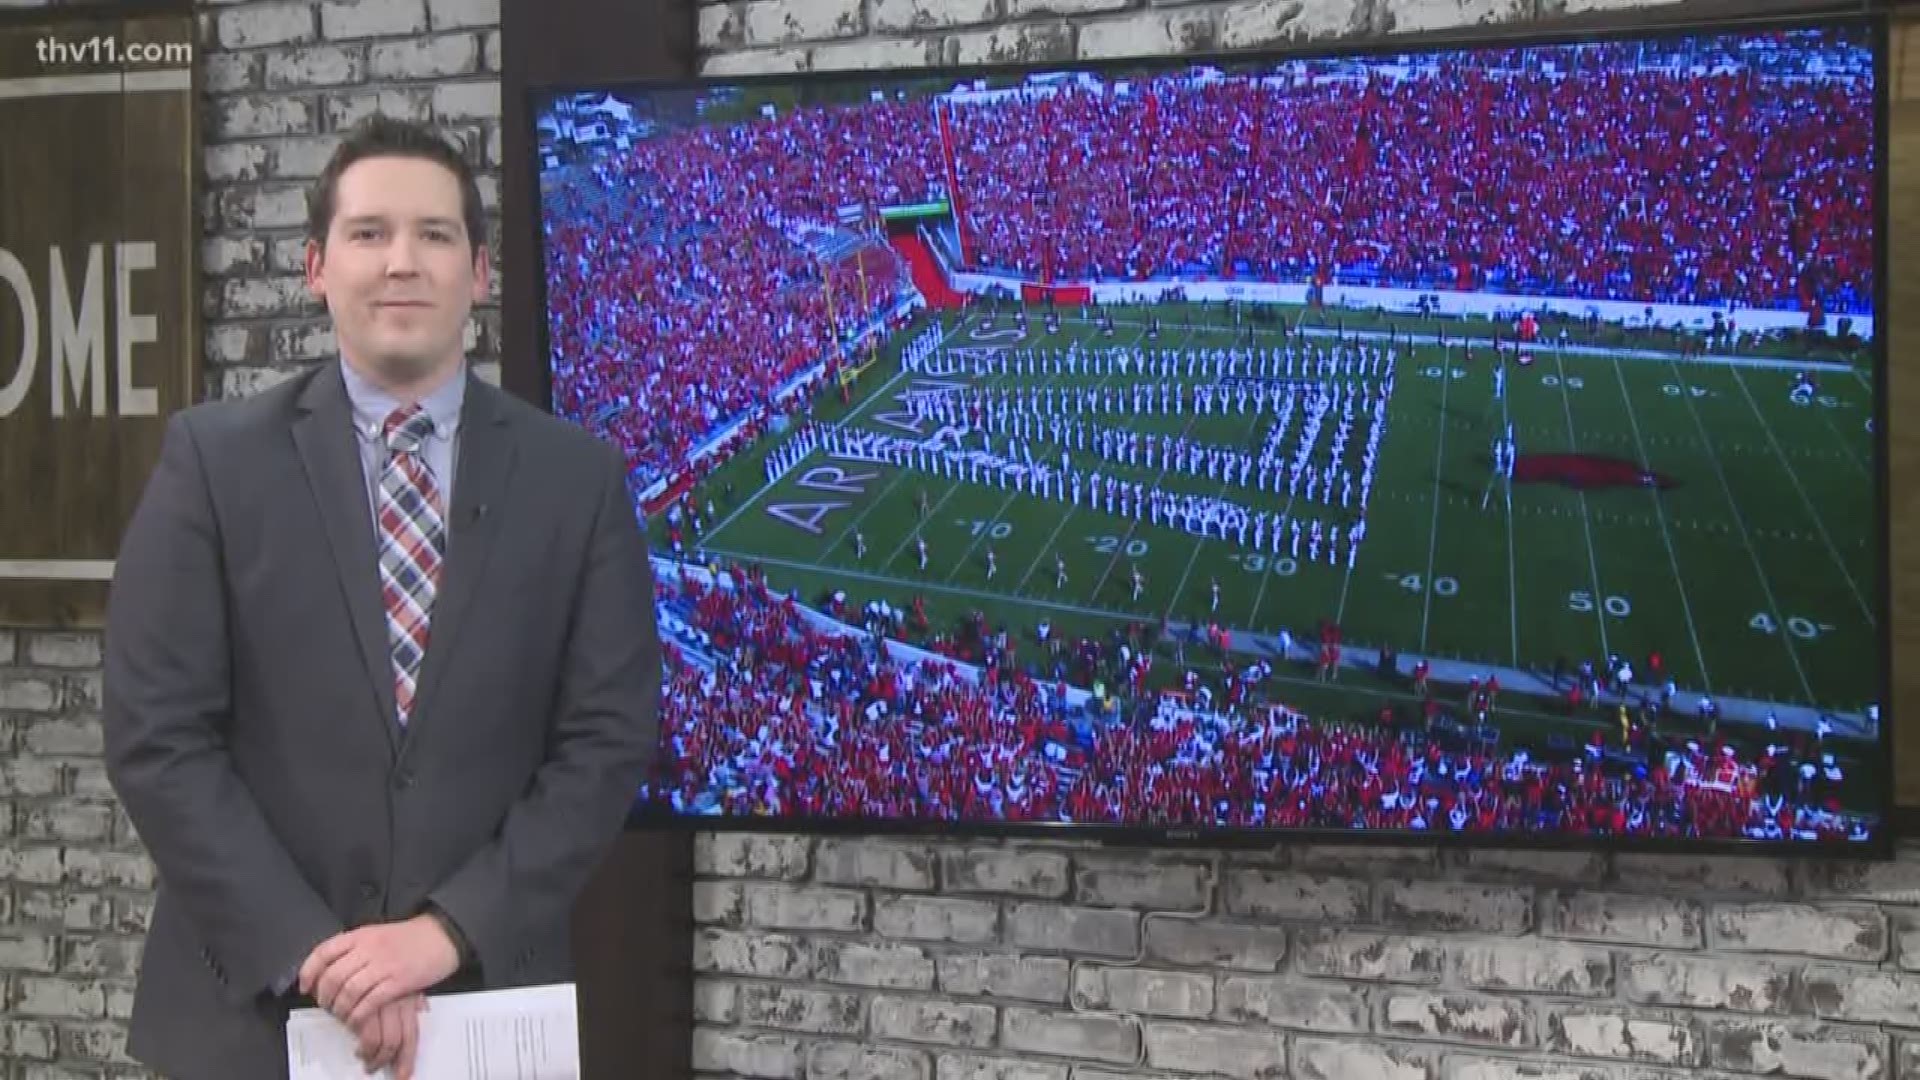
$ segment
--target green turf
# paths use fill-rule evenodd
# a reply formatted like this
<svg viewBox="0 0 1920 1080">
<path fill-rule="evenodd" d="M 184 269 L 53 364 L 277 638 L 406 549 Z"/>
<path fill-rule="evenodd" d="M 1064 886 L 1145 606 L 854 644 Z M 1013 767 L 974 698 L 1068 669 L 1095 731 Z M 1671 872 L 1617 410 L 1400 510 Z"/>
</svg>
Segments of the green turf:
<svg viewBox="0 0 1920 1080">
<path fill-rule="evenodd" d="M 1339 306 L 1317 309 L 1288 308 L 1289 316 L 1297 326 L 1351 330 L 1395 330 L 1429 337 L 1442 333 L 1455 337 L 1489 338 L 1499 334 L 1511 339 L 1513 325 L 1477 316 L 1418 316 L 1381 309 L 1357 309 Z M 1556 340 L 1564 330 L 1568 344 L 1680 353 L 1699 348 L 1705 327 L 1690 327 L 1685 333 L 1669 328 L 1650 329 L 1605 322 L 1589 327 L 1585 321 L 1550 315 L 1543 320 L 1539 331 L 1543 340 Z M 1771 332 L 1762 336 L 1744 335 L 1736 351 L 1748 355 L 1786 359 L 1813 359 L 1854 363 L 1864 368 L 1871 362 L 1870 343 L 1854 334 L 1843 340 L 1829 333 Z M 1721 343 L 1715 352 L 1733 351 Z M 1829 326 L 1837 331 L 1839 322 L 1834 318 Z"/>
<path fill-rule="evenodd" d="M 764 561 L 772 580 L 816 592 L 840 584 L 857 600 L 880 595 L 899 605 L 922 593 L 937 624 L 977 608 L 1019 632 L 1044 615 L 1065 633 L 1104 632 L 1123 619 L 1212 618 L 1232 627 L 1307 633 L 1324 617 L 1339 620 L 1349 642 L 1501 666 L 1542 668 L 1616 652 L 1638 659 L 1657 647 L 1683 688 L 1854 712 L 1873 697 L 1877 661 L 1870 434 L 1862 427 L 1872 398 L 1865 376 L 1825 372 L 1818 404 L 1789 404 L 1790 371 L 1633 356 L 1537 353 L 1532 367 L 1510 366 L 1505 405 L 1495 401 L 1484 344 L 1469 363 L 1460 351 L 1404 342 L 1358 567 L 1251 554 L 1235 545 L 1000 488 L 815 454 L 763 492 L 761 459 L 772 438 L 719 471 L 703 490 L 722 520 L 704 539 L 709 549 Z M 1642 461 L 1679 482 L 1671 491 L 1626 487 L 1577 492 L 1546 484 L 1515 484 L 1510 516 L 1500 486 L 1490 489 L 1489 444 L 1510 417 L 1523 454 L 1574 451 Z M 897 351 L 920 327 L 898 334 L 858 383 L 851 409 L 825 394 L 815 416 L 900 435 L 879 418 L 903 410 L 897 396 L 914 382 L 898 370 Z M 1094 414 L 1080 420 L 1255 450 L 1272 417 L 1248 412 L 1204 417 Z M 1286 490 L 1270 495 L 1187 475 L 1123 468 L 1076 449 L 1074 467 L 1153 481 L 1170 490 L 1287 505 Z M 1107 347 L 1138 342 L 1145 310 L 1125 308 L 1113 339 L 1072 318 L 1051 338 L 1035 315 L 1020 348 Z M 1215 348 L 1235 341 L 1234 328 L 1188 329 L 1193 307 L 1166 308 L 1158 348 Z M 847 493 L 802 486 L 809 469 L 831 464 L 856 477 Z M 987 377 L 984 385 L 1096 384 L 1104 380 L 1089 375 Z M 951 335 L 950 345 L 1014 345 L 1005 315 L 991 341 L 972 340 L 977 313 Z M 797 515 L 818 511 L 818 534 L 770 515 L 780 505 Z M 1345 459 L 1357 470 L 1367 422 L 1357 416 Z M 1137 564 L 1147 582 L 1140 601 L 1131 598 L 1130 571 Z M 1314 508 L 1323 519 L 1344 522 L 1359 512 L 1353 509 Z M 919 571 L 913 539 L 926 537 L 931 566 Z M 1065 559 L 1070 582 L 1055 589 L 1055 552 Z M 922 522 L 915 496 L 924 487 L 934 511 Z M 1263 327 L 1255 343 L 1279 345 L 1281 333 Z M 1323 461 L 1333 425 L 1329 416 L 1316 458 Z M 856 560 L 852 535 L 865 535 L 867 556 Z M 999 573 L 988 581 L 985 552 L 995 552 Z M 1209 612 L 1213 581 L 1221 587 L 1218 613 Z M 735 503 L 713 494 L 731 481 Z"/>
</svg>

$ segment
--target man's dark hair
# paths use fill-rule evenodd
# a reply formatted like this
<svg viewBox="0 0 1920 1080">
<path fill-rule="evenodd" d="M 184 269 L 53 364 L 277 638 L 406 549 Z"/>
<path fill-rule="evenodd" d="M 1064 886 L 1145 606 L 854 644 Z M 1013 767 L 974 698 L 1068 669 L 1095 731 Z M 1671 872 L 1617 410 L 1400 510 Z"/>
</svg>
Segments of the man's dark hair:
<svg viewBox="0 0 1920 1080">
<path fill-rule="evenodd" d="M 420 158 L 440 164 L 456 176 L 461 192 L 463 221 L 473 249 L 478 249 L 486 244 L 486 225 L 484 211 L 473 169 L 461 150 L 424 124 L 374 113 L 356 124 L 336 147 L 309 195 L 308 238 L 324 247 L 336 209 L 336 191 L 339 178 L 354 162 L 373 157 L 400 156 Z"/>
</svg>

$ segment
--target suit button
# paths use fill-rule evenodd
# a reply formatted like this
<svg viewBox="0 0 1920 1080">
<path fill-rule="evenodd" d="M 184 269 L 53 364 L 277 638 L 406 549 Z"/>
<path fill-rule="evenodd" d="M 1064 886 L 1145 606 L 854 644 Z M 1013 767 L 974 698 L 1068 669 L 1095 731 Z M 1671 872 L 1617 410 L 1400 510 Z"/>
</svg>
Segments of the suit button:
<svg viewBox="0 0 1920 1080">
<path fill-rule="evenodd" d="M 379 892 L 378 887 L 375 883 L 369 882 L 363 882 L 360 886 L 360 894 L 363 899 L 370 900 L 377 899 Z"/>
<path fill-rule="evenodd" d="M 411 769 L 402 769 L 397 772 L 394 778 L 395 789 L 404 790 L 410 788 L 414 781 L 414 775 Z"/>
</svg>

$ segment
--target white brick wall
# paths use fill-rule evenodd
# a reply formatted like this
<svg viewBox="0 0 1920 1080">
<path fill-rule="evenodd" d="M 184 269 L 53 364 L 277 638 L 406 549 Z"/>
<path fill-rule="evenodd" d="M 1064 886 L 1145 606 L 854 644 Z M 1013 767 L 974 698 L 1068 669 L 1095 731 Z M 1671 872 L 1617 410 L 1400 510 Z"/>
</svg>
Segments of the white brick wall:
<svg viewBox="0 0 1920 1080">
<path fill-rule="evenodd" d="M 427 13 L 425 0 L 341 0 L 320 4 L 321 33 L 328 41 L 417 34 L 427 30 Z"/>
<path fill-rule="evenodd" d="M 1533 856 L 1526 853 L 1314 848 L 1249 855 L 1182 852 L 1179 858 L 1061 843 L 930 841 L 866 845 L 839 839 L 724 834 L 697 841 L 699 1066 L 716 1074 L 781 1077 L 860 1076 L 1133 1080 L 1168 1075 L 1445 1080 L 1671 1080 L 1699 1076 L 1920 1080 L 1920 894 L 1920 846 L 1886 866 L 1665 857 Z"/>
<path fill-rule="evenodd" d="M 695 1062 L 702 1075 L 829 1080 L 1139 1080 L 1149 1076 L 1382 1080 L 1671 1080 L 1762 1076 L 1814 1080 L 1920 1080 L 1920 846 L 1884 866 L 1567 853 L 1304 847 L 1253 854 L 1108 850 L 1082 845 L 724 835 L 702 837 L 696 849 Z M 208 365 L 218 394 L 251 394 L 332 353 L 332 334 L 299 285 L 306 190 L 345 127 L 375 109 L 437 123 L 477 148 L 491 206 L 501 159 L 499 0 L 223 0 L 205 10 Z M 0 1079 L 133 1080 L 123 1036 L 154 873 L 106 785 L 99 757 L 99 637 L 4 627 L 0 644 Z M 705 70 L 717 74 L 1117 56 L 1514 21 L 1542 12 L 1640 6 L 1637 0 L 732 0 L 700 7 Z M 497 380 L 498 310 L 481 309 L 467 335 L 484 374 Z"/>
<path fill-rule="evenodd" d="M 220 47 L 233 50 L 311 41 L 317 37 L 315 14 L 311 4 L 298 0 L 274 1 L 238 7 L 219 12 L 215 17 L 217 40 Z"/>
</svg>

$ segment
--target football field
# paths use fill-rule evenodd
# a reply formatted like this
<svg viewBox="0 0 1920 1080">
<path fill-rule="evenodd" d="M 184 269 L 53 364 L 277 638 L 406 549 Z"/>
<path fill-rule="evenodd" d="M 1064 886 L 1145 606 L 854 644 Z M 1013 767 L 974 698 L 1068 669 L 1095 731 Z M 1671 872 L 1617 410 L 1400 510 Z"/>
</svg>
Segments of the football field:
<svg viewBox="0 0 1920 1080">
<path fill-rule="evenodd" d="M 1350 564 L 1344 542 L 1309 553 L 1310 541 L 1201 534 L 1093 499 L 1028 491 L 985 474 L 848 458 L 817 447 L 768 485 L 762 461 L 783 443 L 769 438 L 714 473 L 698 497 L 715 502 L 717 520 L 699 540 L 712 555 L 762 564 L 771 582 L 812 600 L 839 588 L 855 606 L 879 598 L 903 609 L 921 596 L 937 632 L 976 609 L 1026 642 L 1041 619 L 1067 635 L 1107 634 L 1117 625 L 1197 622 L 1310 639 L 1323 619 L 1340 625 L 1346 644 L 1454 661 L 1491 671 L 1545 671 L 1620 654 L 1644 677 L 1646 656 L 1657 649 L 1681 690 L 1856 714 L 1875 696 L 1878 611 L 1869 374 L 1836 365 L 1815 369 L 1819 392 L 1806 404 L 1791 402 L 1792 362 L 1539 346 L 1524 367 L 1507 352 L 1503 393 L 1496 395 L 1491 348 L 1376 332 L 1287 331 L 1273 324 L 1191 325 L 1192 308 L 1115 308 L 1112 336 L 1071 309 L 1055 334 L 1034 310 L 1024 330 L 975 312 L 935 325 L 925 316 L 888 343 L 845 405 L 831 392 L 816 402 L 813 419 L 846 433 L 874 433 L 931 447 L 942 424 L 909 408 L 910 394 L 993 394 L 1004 425 L 985 438 L 995 453 L 1027 454 L 1152 491 L 1222 500 L 1284 520 L 1350 528 L 1362 514 L 1358 488 L 1313 493 L 1238 472 L 1100 450 L 1100 435 L 1181 439 L 1202 453 L 1258 455 L 1275 442 L 1276 415 L 1226 398 L 1209 412 L 1137 407 L 1140 384 L 1187 389 L 1224 380 L 1176 363 L 1174 372 L 969 366 L 991 356 L 1111 355 L 1118 348 L 1184 357 L 1231 349 L 1292 350 L 1300 356 L 1394 354 L 1362 542 Z M 1372 418 L 1356 409 L 1342 456 L 1331 459 L 1338 409 L 1314 432 L 1296 411 L 1276 437 L 1319 468 L 1338 460 L 1355 481 Z M 955 367 L 931 374 L 903 370 L 901 349 L 932 325 Z M 1263 381 L 1385 389 L 1362 361 L 1360 368 Z M 1495 475 L 1493 444 L 1510 429 L 1519 457 L 1512 482 Z M 1041 411 L 1048 394 L 1107 400 L 1098 412 Z M 1148 317 L 1158 313 L 1161 332 L 1147 340 Z M 1250 368 L 1232 386 L 1262 382 Z"/>
</svg>

